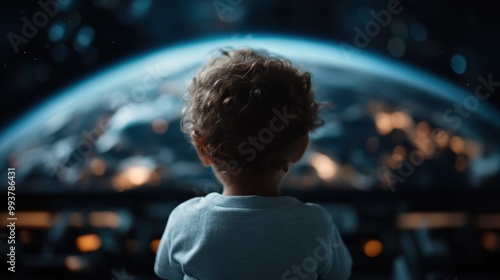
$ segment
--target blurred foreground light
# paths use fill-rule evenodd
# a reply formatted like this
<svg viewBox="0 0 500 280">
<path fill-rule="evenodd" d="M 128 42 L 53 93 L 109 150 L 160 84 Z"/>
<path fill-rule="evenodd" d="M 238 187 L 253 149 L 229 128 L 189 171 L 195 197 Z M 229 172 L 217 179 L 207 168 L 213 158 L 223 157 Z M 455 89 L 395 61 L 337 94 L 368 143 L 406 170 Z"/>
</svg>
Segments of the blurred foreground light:
<svg viewBox="0 0 500 280">
<path fill-rule="evenodd" d="M 475 158 L 479 156 L 482 152 L 482 148 L 480 144 L 476 142 L 469 140 L 467 140 L 465 146 L 465 152 L 470 159 Z"/>
<path fill-rule="evenodd" d="M 317 172 L 319 177 L 323 179 L 324 180 L 328 180 L 333 178 L 337 175 L 339 166 L 329 157 L 323 154 L 319 153 L 315 153 L 309 158 L 309 162 Z"/>
<path fill-rule="evenodd" d="M 394 169 L 398 169 L 406 156 L 406 149 L 404 146 L 400 145 L 399 145 L 394 148 L 393 153 L 389 162 L 389 165 Z"/>
<path fill-rule="evenodd" d="M 407 114 L 403 112 L 394 112 L 394 113 L 390 115 L 391 121 L 391 125 L 395 128 L 399 129 L 403 129 L 407 128 L 411 125 L 412 121 L 410 116 Z"/>
<path fill-rule="evenodd" d="M 465 225 L 467 221 L 467 217 L 466 213 L 462 212 L 414 212 L 412 213 L 407 213 L 399 214 L 396 221 L 398 228 L 405 230 L 411 230 L 427 228 L 446 228 L 461 227 Z"/>
<path fill-rule="evenodd" d="M 54 26 L 53 24 L 49 30 L 49 37 L 51 41 L 56 42 L 60 40 L 64 37 L 66 30 L 65 32 L 65 27 L 63 23 L 55 23 Z"/>
<path fill-rule="evenodd" d="M 120 218 L 118 214 L 114 212 L 108 211 L 94 211 L 96 212 L 91 212 L 89 215 L 89 221 L 92 226 L 97 227 L 103 227 L 116 228 L 120 226 Z"/>
<path fill-rule="evenodd" d="M 100 237 L 95 234 L 86 234 L 88 235 L 83 235 L 78 237 L 76 240 L 76 245 L 78 249 L 82 252 L 90 252 L 98 250 L 101 246 L 101 242 Z"/>
<path fill-rule="evenodd" d="M 152 0 L 133 0 L 130 6 L 130 14 L 135 18 L 139 18 L 143 17 L 147 15 L 150 9 Z"/>
<path fill-rule="evenodd" d="M 115 190 L 119 191 L 123 191 L 129 189 L 135 188 L 143 185 L 147 183 L 151 179 L 155 179 L 153 175 L 154 172 L 150 169 L 144 166 L 136 165 L 138 166 L 133 166 L 129 167 L 123 171 L 113 177 L 112 183 Z"/>
<path fill-rule="evenodd" d="M 90 162 L 90 168 L 93 174 L 97 176 L 103 176 L 106 170 L 106 165 L 104 161 L 102 159 L 98 158 L 92 158 Z"/>
<path fill-rule="evenodd" d="M 151 251 L 156 254 L 160 243 L 160 239 L 155 239 L 151 241 L 150 246 Z"/>
<path fill-rule="evenodd" d="M 465 146 L 464 140 L 461 137 L 457 136 L 453 136 L 450 141 L 450 147 L 453 152 L 457 154 L 460 154 L 464 152 Z"/>
<path fill-rule="evenodd" d="M 363 250 L 365 255 L 372 258 L 380 255 L 383 249 L 383 245 L 381 241 L 377 240 L 368 240 L 364 245 Z"/>
<path fill-rule="evenodd" d="M 394 148 L 393 153 L 394 154 L 400 155 L 401 157 L 405 157 L 406 155 L 406 148 L 404 146 L 400 145 L 399 145 Z"/>
<path fill-rule="evenodd" d="M 135 166 L 137 167 L 132 167 L 128 169 L 127 173 L 129 181 L 134 185 L 138 186 L 143 184 L 146 183 L 149 177 L 150 173 L 149 169 L 145 167 L 139 166 Z"/>
<path fill-rule="evenodd" d="M 17 212 L 16 215 L 17 220 L 16 221 L 16 226 L 21 227 L 45 228 L 51 227 L 52 223 L 52 215 L 48 212 Z M 2 220 L 6 221 L 10 216 L 6 213 L 2 213 L 0 216 Z"/>
<path fill-rule="evenodd" d="M 166 120 L 162 119 L 157 119 L 152 122 L 152 128 L 155 133 L 159 134 L 163 134 L 167 132 L 168 128 L 168 123 Z"/>
<path fill-rule="evenodd" d="M 378 132 L 382 135 L 388 134 L 389 133 L 393 130 L 391 118 L 389 114 L 385 113 L 381 112 L 383 113 L 377 113 L 375 116 L 375 123 L 377 128 L 377 132 Z"/>
<path fill-rule="evenodd" d="M 436 142 L 438 147 L 443 149 L 447 147 L 450 139 L 450 134 L 447 132 L 443 130 L 439 130 L 435 135 L 434 133 L 434 142 Z"/>
<path fill-rule="evenodd" d="M 491 231 L 485 231 L 482 236 L 481 239 L 481 244 L 485 250 L 492 252 L 497 251 L 499 248 L 499 238 L 497 234 Z"/>
<path fill-rule="evenodd" d="M 465 59 L 462 55 L 457 54 L 453 56 L 451 60 L 451 66 L 453 71 L 458 74 L 462 74 L 464 73 L 466 69 L 467 63 Z"/>
<path fill-rule="evenodd" d="M 89 26 L 84 26 L 86 27 L 83 27 L 79 30 L 75 39 L 75 44 L 76 48 L 85 48 L 89 46 L 92 42 L 94 38 L 95 34 L 95 32 L 93 28 Z"/>
<path fill-rule="evenodd" d="M 428 122 L 422 121 L 423 122 L 419 122 L 416 129 L 417 133 L 417 138 L 424 138 L 428 137 L 428 136 L 430 132 L 430 126 Z"/>
<path fill-rule="evenodd" d="M 81 270 L 86 267 L 86 262 L 81 258 L 77 256 L 68 256 L 65 258 L 65 262 L 66 268 L 70 271 L 77 271 Z"/>
</svg>

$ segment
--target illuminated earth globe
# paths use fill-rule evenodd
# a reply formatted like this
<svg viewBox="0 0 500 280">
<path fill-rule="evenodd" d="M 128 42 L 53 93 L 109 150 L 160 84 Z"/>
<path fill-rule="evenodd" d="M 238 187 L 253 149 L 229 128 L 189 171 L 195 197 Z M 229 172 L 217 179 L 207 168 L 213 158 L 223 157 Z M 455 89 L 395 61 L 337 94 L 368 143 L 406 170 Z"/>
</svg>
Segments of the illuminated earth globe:
<svg viewBox="0 0 500 280">
<path fill-rule="evenodd" d="M 500 179 L 499 126 L 500 113 L 474 94 L 423 72 L 390 60 L 361 52 L 349 53 L 339 45 L 296 38 L 255 37 L 251 38 L 221 38 L 199 41 L 168 48 L 130 60 L 97 75 L 62 92 L 11 126 L 0 135 L 0 161 L 4 174 L 9 167 L 16 167 L 19 192 L 42 193 L 83 191 L 88 192 L 116 192 L 157 188 L 207 193 L 221 188 L 211 171 L 201 165 L 194 150 L 180 131 L 180 116 L 187 85 L 197 70 L 217 49 L 225 47 L 245 47 L 260 48 L 288 58 L 301 68 L 312 73 L 314 89 L 318 100 L 327 104 L 320 113 L 326 124 L 311 135 L 311 142 L 305 156 L 290 171 L 284 182 L 284 188 L 292 191 L 328 189 L 387 190 L 406 190 L 495 188 L 494 183 Z"/>
</svg>

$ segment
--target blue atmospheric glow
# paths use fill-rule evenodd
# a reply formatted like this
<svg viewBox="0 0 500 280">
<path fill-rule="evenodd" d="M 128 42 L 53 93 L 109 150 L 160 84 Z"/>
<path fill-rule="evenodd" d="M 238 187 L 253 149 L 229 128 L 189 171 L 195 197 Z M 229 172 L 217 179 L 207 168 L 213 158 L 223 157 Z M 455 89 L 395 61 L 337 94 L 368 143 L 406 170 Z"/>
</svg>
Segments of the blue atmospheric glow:
<svg viewBox="0 0 500 280">
<path fill-rule="evenodd" d="M 60 40 L 64 37 L 65 33 L 65 29 L 63 24 L 61 23 L 56 23 L 50 28 L 49 33 L 49 39 L 54 42 L 56 42 Z"/>
<path fill-rule="evenodd" d="M 135 0 L 131 3 L 130 8 L 130 12 L 133 17 L 139 18 L 145 16 L 148 12 L 151 6 L 151 0 Z"/>
<path fill-rule="evenodd" d="M 224 47 L 231 46 L 236 48 L 243 47 L 262 48 L 281 55 L 295 59 L 309 62 L 313 64 L 334 65 L 338 67 L 373 74 L 421 89 L 424 93 L 451 103 L 462 102 L 468 93 L 460 88 L 431 75 L 397 62 L 365 52 L 358 52 L 350 55 L 343 45 L 303 38 L 283 37 L 272 35 L 266 36 L 262 35 L 249 38 L 209 38 L 158 50 L 132 59 L 110 68 L 63 91 L 34 110 L 6 129 L 0 136 L 1 147 L 5 148 L 15 144 L 16 139 L 27 132 L 41 120 L 47 120 L 54 111 L 77 107 L 80 103 L 98 96 L 104 92 L 116 88 L 123 80 L 135 80 L 142 75 L 140 71 L 151 65 L 160 65 L 166 71 L 170 71 L 205 61 L 211 51 Z M 486 121 L 494 119 L 500 119 L 500 113 L 488 104 L 484 104 L 475 113 L 483 117 Z"/>
<path fill-rule="evenodd" d="M 89 46 L 92 42 L 94 38 L 94 33 L 95 35 L 94 29 L 88 26 L 81 28 L 79 32 L 78 33 L 76 40 L 77 42 L 80 46 L 85 47 Z"/>
<path fill-rule="evenodd" d="M 65 11 L 69 10 L 71 8 L 73 4 L 73 0 L 57 0 L 57 3 L 60 10 Z"/>
<path fill-rule="evenodd" d="M 454 72 L 458 74 L 462 74 L 464 73 L 466 69 L 467 63 L 465 59 L 462 55 L 457 54 L 453 56 L 451 60 L 451 66 Z"/>
</svg>

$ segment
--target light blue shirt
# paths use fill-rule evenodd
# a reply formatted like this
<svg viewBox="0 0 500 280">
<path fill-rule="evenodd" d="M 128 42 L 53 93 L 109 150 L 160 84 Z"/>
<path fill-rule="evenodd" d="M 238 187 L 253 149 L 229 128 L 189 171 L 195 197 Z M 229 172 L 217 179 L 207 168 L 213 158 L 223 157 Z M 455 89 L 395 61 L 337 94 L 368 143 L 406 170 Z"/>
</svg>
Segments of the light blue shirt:
<svg viewBox="0 0 500 280">
<path fill-rule="evenodd" d="M 204 197 L 193 198 L 177 206 L 171 213 L 158 249 L 154 270 L 158 276 L 165 279 L 232 280 L 293 280 L 324 279 L 343 280 L 348 279 L 351 273 L 352 259 L 339 234 L 330 214 L 320 205 L 311 203 L 303 203 L 295 198 L 287 196 L 276 197 L 250 196 L 224 196 L 218 193 L 211 193 Z"/>
</svg>

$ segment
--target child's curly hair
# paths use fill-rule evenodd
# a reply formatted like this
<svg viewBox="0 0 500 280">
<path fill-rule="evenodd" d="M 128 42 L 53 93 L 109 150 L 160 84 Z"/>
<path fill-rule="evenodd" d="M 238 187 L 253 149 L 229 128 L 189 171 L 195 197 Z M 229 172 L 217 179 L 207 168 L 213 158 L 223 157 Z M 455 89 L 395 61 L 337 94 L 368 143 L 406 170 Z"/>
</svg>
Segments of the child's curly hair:
<svg viewBox="0 0 500 280">
<path fill-rule="evenodd" d="M 197 147 L 222 171 L 227 169 L 228 164 L 236 165 L 247 171 L 258 170 L 282 166 L 287 160 L 285 156 L 286 152 L 296 140 L 323 124 L 323 120 L 318 117 L 319 103 L 315 103 L 314 94 L 311 88 L 311 75 L 294 67 L 289 60 L 271 55 L 264 51 L 246 48 L 238 50 L 220 50 L 221 54 L 208 62 L 193 79 L 187 94 L 187 104 L 183 111 L 181 126 L 182 130 Z"/>
</svg>

